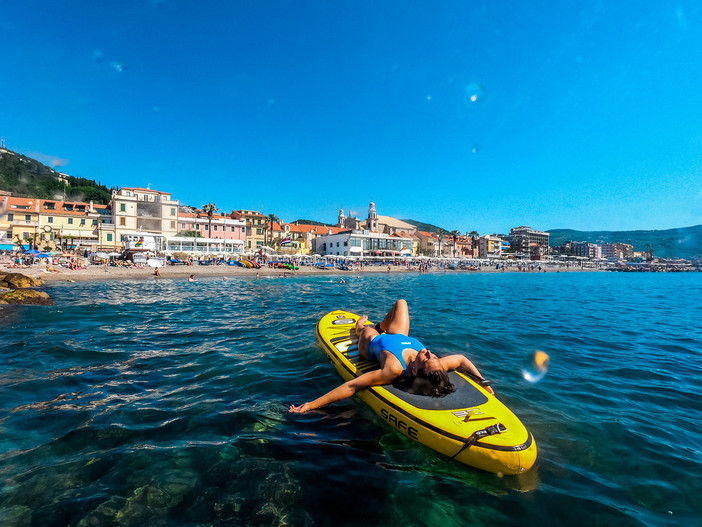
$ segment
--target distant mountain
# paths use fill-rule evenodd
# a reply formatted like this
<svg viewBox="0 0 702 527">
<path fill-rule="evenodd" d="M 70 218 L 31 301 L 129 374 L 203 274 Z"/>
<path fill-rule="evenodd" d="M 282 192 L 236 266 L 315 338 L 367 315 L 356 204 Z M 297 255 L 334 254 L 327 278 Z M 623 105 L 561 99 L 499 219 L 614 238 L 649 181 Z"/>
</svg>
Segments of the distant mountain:
<svg viewBox="0 0 702 527">
<path fill-rule="evenodd" d="M 702 258 L 702 225 L 666 230 L 609 231 L 581 231 L 566 229 L 557 229 L 549 230 L 550 235 L 550 246 L 555 247 L 567 241 L 582 241 L 599 244 L 606 243 L 625 243 L 633 245 L 635 251 L 646 251 L 650 247 L 654 251 L 654 256 L 666 258 L 682 258 L 689 259 Z"/>
<path fill-rule="evenodd" d="M 416 227 L 420 231 L 430 232 L 440 234 L 444 234 L 448 232 L 448 231 L 444 229 L 431 224 L 408 219 L 402 219 L 401 221 L 408 223 Z"/>
<path fill-rule="evenodd" d="M 13 196 L 46 199 L 64 199 L 65 194 L 65 201 L 81 201 L 86 202 L 92 200 L 97 204 L 109 204 L 112 190 L 92 180 L 62 174 L 32 158 L 4 149 L 0 149 L 0 190 L 11 192 Z"/>
</svg>

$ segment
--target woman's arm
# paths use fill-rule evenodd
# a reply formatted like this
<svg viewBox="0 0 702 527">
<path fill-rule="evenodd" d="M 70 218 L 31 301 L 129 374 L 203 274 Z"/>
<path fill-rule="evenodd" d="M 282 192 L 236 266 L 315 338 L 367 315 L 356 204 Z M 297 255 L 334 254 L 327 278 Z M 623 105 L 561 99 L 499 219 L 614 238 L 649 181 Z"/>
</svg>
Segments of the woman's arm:
<svg viewBox="0 0 702 527">
<path fill-rule="evenodd" d="M 391 383 L 398 375 L 390 369 L 384 369 L 368 372 L 354 379 L 348 381 L 315 400 L 298 406 L 291 405 L 289 411 L 293 413 L 305 413 L 311 410 L 351 397 L 360 390 L 373 386 L 377 386 Z"/>
</svg>

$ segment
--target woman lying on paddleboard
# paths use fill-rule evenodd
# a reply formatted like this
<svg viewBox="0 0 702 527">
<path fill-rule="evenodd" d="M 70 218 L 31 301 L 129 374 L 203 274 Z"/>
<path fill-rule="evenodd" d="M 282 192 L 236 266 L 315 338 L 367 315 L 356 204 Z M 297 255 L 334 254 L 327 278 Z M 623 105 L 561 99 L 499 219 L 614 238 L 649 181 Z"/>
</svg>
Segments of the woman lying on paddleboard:
<svg viewBox="0 0 702 527">
<path fill-rule="evenodd" d="M 290 405 L 290 412 L 303 413 L 352 396 L 359 391 L 369 387 L 391 384 L 400 377 L 425 379 L 431 387 L 427 395 L 442 396 L 456 391 L 446 372 L 454 370 L 463 371 L 481 380 L 483 378 L 472 362 L 462 355 L 452 355 L 440 358 L 424 347 L 422 343 L 416 339 L 408 336 L 410 327 L 409 309 L 405 300 L 399 299 L 381 322 L 374 327 L 365 325 L 368 319 L 365 315 L 361 316 L 355 326 L 358 342 L 359 353 L 362 358 L 378 361 L 381 369 L 368 372 L 339 386 L 316 400 L 298 406 Z M 487 385 L 486 390 L 494 394 L 493 390 Z"/>
</svg>

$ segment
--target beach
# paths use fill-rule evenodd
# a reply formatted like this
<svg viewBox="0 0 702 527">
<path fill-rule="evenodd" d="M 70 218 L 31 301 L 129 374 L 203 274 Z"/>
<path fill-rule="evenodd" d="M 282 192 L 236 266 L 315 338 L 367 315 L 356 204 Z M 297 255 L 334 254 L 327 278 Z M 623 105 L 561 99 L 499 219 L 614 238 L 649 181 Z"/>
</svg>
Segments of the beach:
<svg viewBox="0 0 702 527">
<path fill-rule="evenodd" d="M 56 265 L 52 266 L 55 271 L 47 271 L 47 265 L 38 265 L 14 267 L 7 262 L 0 264 L 0 272 L 11 273 L 15 272 L 39 278 L 45 281 L 87 281 L 141 279 L 185 279 L 192 275 L 196 278 L 228 277 L 230 276 L 239 278 L 248 277 L 255 279 L 257 275 L 261 277 L 293 277 L 299 275 L 313 275 L 317 276 L 332 275 L 341 277 L 364 274 L 419 274 L 416 266 L 408 267 L 404 265 L 390 265 L 390 272 L 387 265 L 365 265 L 363 269 L 355 268 L 350 271 L 344 271 L 337 268 L 318 269 L 311 266 L 301 266 L 295 271 L 262 265 L 259 269 L 225 265 L 170 265 L 159 268 L 160 277 L 156 277 L 152 267 L 130 268 L 101 265 L 89 265 L 85 268 L 75 270 Z M 597 272 L 601 269 L 590 268 L 543 265 L 541 270 L 537 269 L 540 262 L 528 262 L 527 264 L 536 264 L 534 268 L 511 266 L 496 269 L 494 264 L 482 266 L 478 271 L 443 268 L 436 266 L 429 269 L 428 274 L 459 273 L 475 274 L 482 273 L 524 273 L 531 274 L 539 272 Z"/>
</svg>

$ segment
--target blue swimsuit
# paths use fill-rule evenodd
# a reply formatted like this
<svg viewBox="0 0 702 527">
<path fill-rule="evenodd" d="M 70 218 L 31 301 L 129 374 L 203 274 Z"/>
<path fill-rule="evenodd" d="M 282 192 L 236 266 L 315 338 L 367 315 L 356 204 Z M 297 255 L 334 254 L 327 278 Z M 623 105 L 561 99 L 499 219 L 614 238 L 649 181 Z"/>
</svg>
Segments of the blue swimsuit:
<svg viewBox="0 0 702 527">
<path fill-rule="evenodd" d="M 380 352 L 385 349 L 398 359 L 406 375 L 407 366 L 403 357 L 403 350 L 410 348 L 419 351 L 424 349 L 424 345 L 417 339 L 401 334 L 381 334 L 373 339 L 369 345 L 369 358 L 379 362 Z"/>
</svg>

